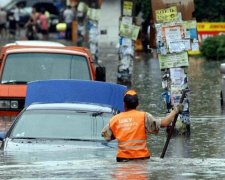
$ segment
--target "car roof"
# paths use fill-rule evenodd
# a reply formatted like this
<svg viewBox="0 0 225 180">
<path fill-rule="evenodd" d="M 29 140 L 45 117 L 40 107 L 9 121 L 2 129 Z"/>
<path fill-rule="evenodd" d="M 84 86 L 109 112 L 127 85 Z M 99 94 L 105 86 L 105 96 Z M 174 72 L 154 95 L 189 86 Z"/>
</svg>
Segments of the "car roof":
<svg viewBox="0 0 225 180">
<path fill-rule="evenodd" d="M 94 81 L 69 79 L 65 80 L 59 79 L 53 80 L 42 80 L 30 82 L 28 83 L 25 102 L 25 108 L 32 104 L 37 102 L 46 103 L 56 103 L 79 102 L 84 102 L 96 104 L 102 104 L 110 106 L 117 110 L 122 111 L 124 110 L 123 98 L 124 94 L 128 87 L 114 83 L 106 82 Z"/>
<path fill-rule="evenodd" d="M 49 41 L 32 40 L 31 40 L 23 40 L 19 41 L 14 41 L 16 42 L 6 44 L 5 46 L 19 45 L 22 46 L 43 46 L 58 47 L 65 47 L 65 45 L 59 42 Z"/>
<path fill-rule="evenodd" d="M 74 102 L 72 103 L 36 103 L 32 104 L 26 108 L 28 109 L 26 110 L 67 110 L 74 111 L 91 112 L 100 112 L 111 113 L 116 112 L 109 106 L 101 104 L 85 103 L 77 102 L 79 103 Z"/>
<path fill-rule="evenodd" d="M 25 40 L 23 41 L 16 41 L 12 43 L 9 43 L 1 47 L 1 53 L 0 55 L 3 56 L 6 54 L 11 53 L 20 53 L 37 52 L 56 53 L 60 53 L 77 54 L 87 56 L 90 58 L 90 61 L 92 64 L 93 60 L 92 56 L 90 52 L 87 48 L 75 46 L 66 46 L 59 42 L 49 41 Z"/>
</svg>

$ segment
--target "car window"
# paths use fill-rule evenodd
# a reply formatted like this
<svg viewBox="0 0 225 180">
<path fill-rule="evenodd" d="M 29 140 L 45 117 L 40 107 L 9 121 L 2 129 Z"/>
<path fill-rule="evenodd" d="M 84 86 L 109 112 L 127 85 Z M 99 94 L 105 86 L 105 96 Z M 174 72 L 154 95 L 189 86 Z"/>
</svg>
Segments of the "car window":
<svg viewBox="0 0 225 180">
<path fill-rule="evenodd" d="M 99 113 L 87 112 L 89 113 L 82 112 L 78 112 L 63 110 L 31 110 L 23 113 L 23 114 L 15 125 L 13 130 L 10 136 L 12 138 L 52 138 L 67 139 L 96 140 L 102 140 L 101 133 L 102 128 L 107 124 L 109 120 L 113 115 L 109 113 Z"/>
<path fill-rule="evenodd" d="M 90 80 L 91 78 L 88 64 L 87 60 L 85 56 L 72 55 L 66 54 L 42 53 L 19 53 L 17 54 L 11 54 L 7 56 L 6 61 L 4 68 L 1 82 L 6 83 L 10 81 L 23 81 L 28 82 L 36 80 L 61 79 L 71 79 Z"/>
</svg>

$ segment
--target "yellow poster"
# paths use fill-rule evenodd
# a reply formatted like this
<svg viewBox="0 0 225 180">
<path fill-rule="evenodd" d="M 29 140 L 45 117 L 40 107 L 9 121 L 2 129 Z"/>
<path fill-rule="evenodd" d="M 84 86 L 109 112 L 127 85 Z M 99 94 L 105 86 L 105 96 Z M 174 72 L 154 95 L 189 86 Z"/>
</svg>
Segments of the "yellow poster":
<svg viewBox="0 0 225 180">
<path fill-rule="evenodd" d="M 128 39 L 137 40 L 138 35 L 140 30 L 140 27 L 135 25 L 123 23 L 121 23 L 120 28 L 120 36 L 128 38 Z"/>
<path fill-rule="evenodd" d="M 169 7 L 171 8 L 157 10 L 155 11 L 156 15 L 156 21 L 159 23 L 168 22 L 177 21 L 178 19 L 177 9 L 176 6 L 172 6 L 174 7 Z"/>
<path fill-rule="evenodd" d="M 129 1 L 124 1 L 123 6 L 123 15 L 126 16 L 132 16 L 133 2 Z"/>
</svg>

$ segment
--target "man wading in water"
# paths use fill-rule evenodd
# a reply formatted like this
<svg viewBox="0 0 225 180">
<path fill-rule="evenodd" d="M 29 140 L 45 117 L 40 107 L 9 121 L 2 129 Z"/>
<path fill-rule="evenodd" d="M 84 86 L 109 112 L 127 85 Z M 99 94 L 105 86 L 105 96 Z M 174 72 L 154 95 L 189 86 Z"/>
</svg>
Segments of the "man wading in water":
<svg viewBox="0 0 225 180">
<path fill-rule="evenodd" d="M 148 150 L 147 143 L 147 133 L 156 134 L 158 133 L 160 127 L 167 127 L 175 118 L 176 114 L 181 113 L 183 109 L 183 105 L 179 104 L 165 117 L 161 119 L 155 118 L 149 113 L 136 110 L 137 106 L 139 105 L 137 93 L 133 90 L 128 90 L 125 94 L 123 99 L 124 103 L 125 112 L 122 112 L 114 116 L 109 122 L 109 124 L 104 127 L 102 131 L 102 136 L 108 141 L 115 139 L 117 139 L 118 143 L 117 162 L 126 162 L 131 160 L 140 159 L 149 159 L 151 155 L 150 151 Z"/>
</svg>

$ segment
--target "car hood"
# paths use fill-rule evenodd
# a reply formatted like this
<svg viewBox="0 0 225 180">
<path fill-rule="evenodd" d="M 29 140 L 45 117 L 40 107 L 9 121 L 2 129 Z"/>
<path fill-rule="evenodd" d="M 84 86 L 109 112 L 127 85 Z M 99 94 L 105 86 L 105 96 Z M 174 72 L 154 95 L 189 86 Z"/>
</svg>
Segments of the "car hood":
<svg viewBox="0 0 225 180">
<path fill-rule="evenodd" d="M 48 140 L 42 139 L 6 139 L 5 147 L 4 151 L 19 151 L 26 152 L 43 151 L 60 151 L 88 149 L 100 149 L 111 148 L 115 148 L 117 144 L 115 141 L 111 142 L 103 141 L 99 141 L 74 140 L 54 140 L 56 139 L 51 140 L 47 139 Z"/>
<path fill-rule="evenodd" d="M 115 141 L 111 142 L 101 141 L 103 142 L 83 141 L 74 141 L 52 140 L 31 140 L 7 139 L 6 142 L 7 143 L 3 151 L 1 152 L 3 157 L 9 162 L 18 163 L 26 162 L 27 163 L 31 162 L 46 161 L 58 161 L 88 159 L 97 159 L 101 158 L 114 157 L 117 149 L 117 144 Z"/>
</svg>

